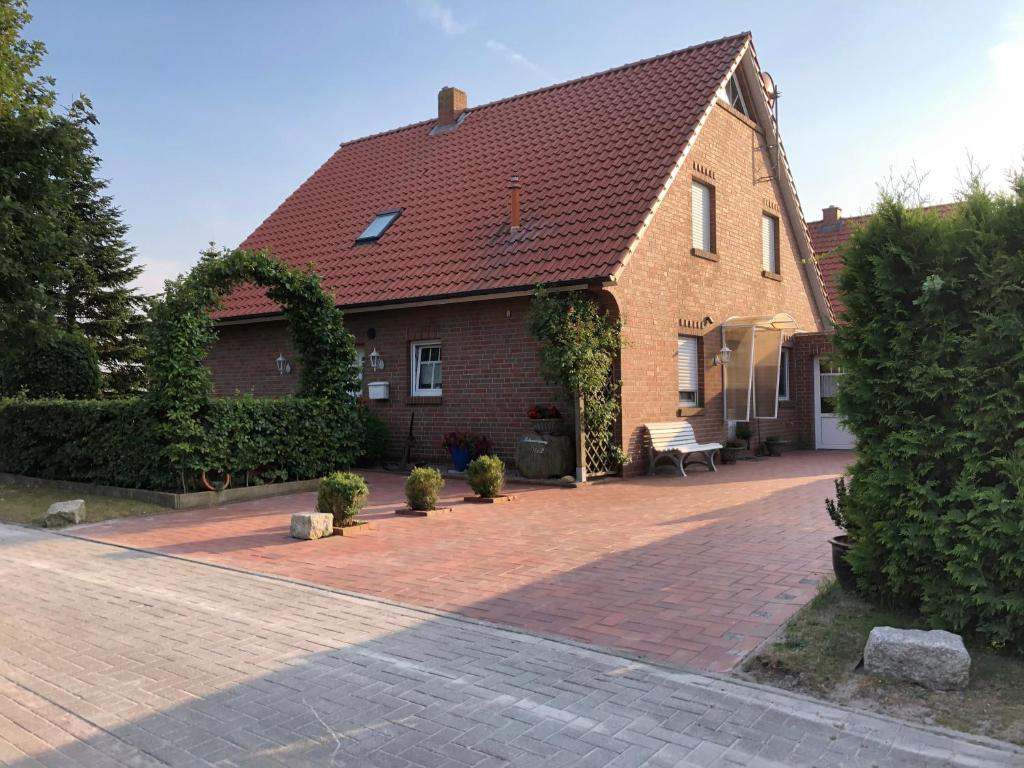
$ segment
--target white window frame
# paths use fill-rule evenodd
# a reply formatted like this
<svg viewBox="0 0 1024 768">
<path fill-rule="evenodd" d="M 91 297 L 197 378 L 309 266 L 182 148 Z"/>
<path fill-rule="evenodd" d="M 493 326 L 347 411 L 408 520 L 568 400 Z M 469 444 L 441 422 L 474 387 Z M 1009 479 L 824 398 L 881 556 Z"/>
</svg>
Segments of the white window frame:
<svg viewBox="0 0 1024 768">
<path fill-rule="evenodd" d="M 710 253 L 715 252 L 714 232 L 715 202 L 714 189 L 711 185 L 696 179 L 691 179 L 691 240 L 693 248 Z M 698 207 L 697 202 L 699 193 L 701 204 L 704 208 L 700 221 L 703 237 L 700 242 L 697 241 Z"/>
<path fill-rule="evenodd" d="M 780 350 L 779 377 L 780 385 L 778 399 L 781 402 L 789 402 L 791 395 L 791 381 L 790 370 L 792 349 L 784 346 Z M 782 389 L 781 385 L 784 380 L 785 384 L 785 395 L 782 394 Z"/>
<path fill-rule="evenodd" d="M 417 397 L 441 397 L 443 385 L 443 359 L 441 351 L 441 340 L 430 340 L 413 342 L 410 347 L 411 395 Z M 419 388 L 420 360 L 420 349 L 437 347 L 439 351 L 439 358 L 436 362 L 441 367 L 442 377 L 442 387 L 425 389 Z"/>
<path fill-rule="evenodd" d="M 779 244 L 780 246 L 779 218 L 763 212 L 762 217 L 762 268 L 764 272 L 779 275 L 780 271 Z"/>
<path fill-rule="evenodd" d="M 680 334 L 677 338 L 677 388 L 679 406 L 684 408 L 699 407 L 700 399 L 700 346 L 698 337 Z M 682 357 L 684 353 L 691 357 L 693 366 L 692 377 L 694 389 L 684 391 L 692 393 L 692 398 L 684 398 L 683 391 L 678 388 L 679 383 L 679 370 L 682 364 Z M 692 347 L 684 350 L 684 343 L 688 346 L 692 341 Z"/>
</svg>

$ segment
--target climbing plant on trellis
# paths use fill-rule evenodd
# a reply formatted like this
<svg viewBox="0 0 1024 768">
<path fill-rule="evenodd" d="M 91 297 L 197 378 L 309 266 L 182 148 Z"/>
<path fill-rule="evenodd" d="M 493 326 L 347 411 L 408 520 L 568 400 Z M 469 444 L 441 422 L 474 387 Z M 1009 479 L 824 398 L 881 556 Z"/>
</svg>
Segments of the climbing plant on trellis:
<svg viewBox="0 0 1024 768">
<path fill-rule="evenodd" d="M 538 285 L 534 293 L 530 324 L 531 333 L 541 341 L 540 357 L 543 371 L 548 380 L 562 386 L 567 396 L 579 409 L 578 417 L 583 435 L 583 455 L 581 459 L 588 474 L 607 474 L 617 471 L 622 462 L 622 453 L 615 439 L 615 429 L 620 406 L 619 385 L 614 376 L 614 367 L 621 345 L 621 320 L 600 307 L 594 297 L 583 291 L 553 293 Z"/>
</svg>

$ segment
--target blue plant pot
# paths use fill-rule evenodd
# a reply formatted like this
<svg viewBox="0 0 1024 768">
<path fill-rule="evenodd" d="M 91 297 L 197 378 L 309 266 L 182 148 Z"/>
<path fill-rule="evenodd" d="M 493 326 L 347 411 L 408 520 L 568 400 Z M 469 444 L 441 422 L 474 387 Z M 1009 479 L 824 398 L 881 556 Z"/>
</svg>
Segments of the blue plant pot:
<svg viewBox="0 0 1024 768">
<path fill-rule="evenodd" d="M 459 447 L 453 447 L 451 450 L 451 456 L 454 469 L 461 472 L 466 470 L 470 462 L 470 453 L 467 448 Z"/>
</svg>

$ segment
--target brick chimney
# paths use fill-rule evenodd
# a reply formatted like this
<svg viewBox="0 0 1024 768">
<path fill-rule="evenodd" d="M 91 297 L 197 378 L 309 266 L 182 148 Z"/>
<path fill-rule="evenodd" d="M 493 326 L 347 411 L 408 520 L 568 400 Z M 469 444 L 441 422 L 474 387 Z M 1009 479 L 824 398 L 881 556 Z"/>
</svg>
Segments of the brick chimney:
<svg viewBox="0 0 1024 768">
<path fill-rule="evenodd" d="M 841 218 L 841 209 L 834 205 L 829 205 L 831 206 L 822 209 L 823 224 L 828 225 L 837 225 Z"/>
<path fill-rule="evenodd" d="M 510 232 L 518 232 L 521 228 L 520 197 L 521 183 L 518 175 L 512 175 L 509 183 L 510 197 Z"/>
<path fill-rule="evenodd" d="M 445 86 L 438 93 L 438 126 L 447 126 L 455 123 L 467 107 L 467 96 L 465 92 L 455 87 Z"/>
</svg>

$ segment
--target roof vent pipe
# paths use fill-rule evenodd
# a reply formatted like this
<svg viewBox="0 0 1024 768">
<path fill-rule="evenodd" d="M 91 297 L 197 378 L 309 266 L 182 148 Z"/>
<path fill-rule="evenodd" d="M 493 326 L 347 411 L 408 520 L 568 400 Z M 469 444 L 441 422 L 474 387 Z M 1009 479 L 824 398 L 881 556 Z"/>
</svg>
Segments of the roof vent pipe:
<svg viewBox="0 0 1024 768">
<path fill-rule="evenodd" d="M 512 175 L 509 183 L 510 197 L 510 232 L 518 232 L 521 228 L 520 205 L 520 195 L 521 185 L 519 175 Z"/>
</svg>

